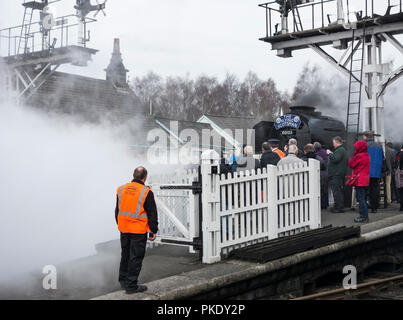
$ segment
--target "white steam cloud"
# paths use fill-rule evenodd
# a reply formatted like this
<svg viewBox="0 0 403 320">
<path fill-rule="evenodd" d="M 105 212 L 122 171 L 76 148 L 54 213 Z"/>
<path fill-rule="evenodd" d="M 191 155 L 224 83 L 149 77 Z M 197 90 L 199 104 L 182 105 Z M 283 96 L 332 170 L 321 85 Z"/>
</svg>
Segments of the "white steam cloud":
<svg viewBox="0 0 403 320">
<path fill-rule="evenodd" d="M 304 67 L 297 84 L 297 89 L 294 95 L 294 103 L 297 105 L 307 105 L 314 106 L 325 115 L 333 117 L 346 123 L 347 114 L 348 94 L 348 79 L 339 75 L 330 75 L 322 68 L 316 65 L 312 66 L 308 64 Z M 384 98 L 385 110 L 385 132 L 386 140 L 399 144 L 403 143 L 403 132 L 399 122 L 403 117 L 403 109 L 400 102 L 403 101 L 403 81 L 400 79 L 386 90 Z"/>
<path fill-rule="evenodd" d="M 129 180 L 132 170 L 141 163 L 130 155 L 123 139 L 124 135 L 122 130 L 114 129 L 106 129 L 101 126 L 75 124 L 68 118 L 51 116 L 27 107 L 18 107 L 10 103 L 0 103 L 0 275 L 0 282 L 15 274 L 23 273 L 49 264 L 54 265 L 66 261 L 95 253 L 94 247 L 96 243 L 118 238 L 119 234 L 114 219 L 115 196 L 116 188 Z"/>
</svg>

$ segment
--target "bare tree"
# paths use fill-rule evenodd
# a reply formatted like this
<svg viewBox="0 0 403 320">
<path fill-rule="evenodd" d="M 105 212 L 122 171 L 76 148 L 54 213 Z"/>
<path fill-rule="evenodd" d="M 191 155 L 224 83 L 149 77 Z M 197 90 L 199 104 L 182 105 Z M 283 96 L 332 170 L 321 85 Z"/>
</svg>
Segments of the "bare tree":
<svg viewBox="0 0 403 320">
<path fill-rule="evenodd" d="M 290 104 L 290 99 L 289 95 L 278 90 L 273 79 L 261 80 L 254 72 L 249 72 L 242 83 L 236 75 L 228 73 L 221 83 L 216 78 L 203 75 L 194 80 L 190 79 L 188 75 L 184 77 L 168 77 L 164 80 L 159 76 L 151 72 L 144 77 L 135 79 L 132 86 L 133 90 L 143 104 L 147 105 L 152 101 L 155 115 L 176 119 L 195 121 L 202 115 L 206 114 L 249 117 L 253 116 L 259 119 L 272 120 L 280 111 L 288 108 Z"/>
</svg>

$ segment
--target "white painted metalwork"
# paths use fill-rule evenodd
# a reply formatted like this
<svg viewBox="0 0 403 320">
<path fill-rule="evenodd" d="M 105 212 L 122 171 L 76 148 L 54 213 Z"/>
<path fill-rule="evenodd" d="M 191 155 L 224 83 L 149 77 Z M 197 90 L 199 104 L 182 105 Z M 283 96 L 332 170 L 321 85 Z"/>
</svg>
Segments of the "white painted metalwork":
<svg viewBox="0 0 403 320">
<path fill-rule="evenodd" d="M 330 0 L 328 1 L 312 1 L 312 5 L 297 1 L 295 5 L 304 11 L 305 24 L 302 32 L 293 32 L 282 10 L 281 1 L 274 1 L 259 5 L 266 9 L 266 37 L 260 40 L 271 43 L 273 50 L 277 50 L 277 55 L 285 58 L 292 57 L 292 51 L 310 48 L 345 75 L 350 77 L 350 71 L 346 67 L 353 56 L 351 45 L 353 36 L 365 43 L 363 53 L 364 59 L 362 97 L 362 108 L 361 125 L 362 131 L 373 130 L 377 136 L 379 143 L 385 144 L 384 111 L 384 96 L 386 88 L 403 75 L 403 65 L 391 71 L 389 65 L 383 61 L 382 50 L 382 43 L 389 42 L 401 55 L 403 51 L 403 45 L 396 39 L 395 35 L 403 34 L 403 2 L 399 0 L 393 1 L 362 1 Z M 331 44 L 335 49 L 346 50 L 339 60 L 335 58 L 322 48 Z M 277 11 L 281 24 L 281 31 L 273 34 L 273 26 L 278 20 L 271 14 Z M 337 20 L 331 22 L 330 17 L 337 16 Z M 313 19 L 319 16 L 319 21 Z M 328 23 L 324 17 L 328 16 Z M 332 7 L 334 2 L 337 7 Z M 310 24 L 309 18 L 313 18 Z M 279 5 L 279 9 L 275 8 Z"/>
</svg>

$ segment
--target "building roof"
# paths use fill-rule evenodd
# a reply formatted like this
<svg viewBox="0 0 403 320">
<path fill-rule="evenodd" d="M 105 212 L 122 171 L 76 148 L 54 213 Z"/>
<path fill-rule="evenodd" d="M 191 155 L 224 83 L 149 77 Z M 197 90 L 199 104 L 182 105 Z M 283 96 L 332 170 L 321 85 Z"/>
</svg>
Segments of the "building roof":
<svg viewBox="0 0 403 320">
<path fill-rule="evenodd" d="M 199 118 L 198 122 L 208 123 L 214 129 L 221 135 L 230 143 L 235 147 L 240 146 L 244 144 L 250 144 L 254 142 L 254 136 L 248 136 L 248 131 L 253 129 L 254 125 L 259 121 L 255 118 L 239 117 L 232 117 L 212 115 L 207 114 Z M 231 136 L 227 131 L 230 130 Z M 250 131 L 249 134 L 253 132 Z"/>
<path fill-rule="evenodd" d="M 189 141 L 185 139 L 189 136 L 183 137 L 190 132 L 182 132 L 185 130 L 193 130 L 197 135 L 198 141 L 192 141 L 192 146 L 202 149 L 212 148 L 218 151 L 225 149 L 225 142 L 222 138 L 217 132 L 213 130 L 209 124 L 205 123 L 182 120 L 177 120 L 158 117 L 155 117 L 155 121 L 161 128 L 167 132 L 181 144 L 184 144 Z M 208 134 L 212 137 L 206 142 L 206 134 Z"/>
<path fill-rule="evenodd" d="M 118 88 L 108 81 L 100 79 L 96 79 L 77 75 L 59 72 L 53 72 L 46 80 L 43 84 L 33 95 L 29 100 L 28 103 L 41 108 L 67 114 L 75 114 L 89 122 L 98 122 L 104 119 L 114 122 L 120 122 L 133 117 L 142 116 L 146 116 L 147 112 L 139 100 L 130 88 Z"/>
<path fill-rule="evenodd" d="M 233 130 L 238 129 L 252 129 L 254 125 L 258 122 L 260 122 L 254 117 L 232 117 L 216 115 L 205 114 L 203 116 L 207 117 L 215 123 L 220 127 L 224 129 L 229 129 Z"/>
<path fill-rule="evenodd" d="M 189 129 L 193 130 L 200 136 L 201 136 L 203 132 L 203 128 L 205 130 L 209 130 L 211 129 L 210 125 L 203 123 L 188 121 L 184 120 L 166 119 L 168 118 L 155 117 L 156 122 L 165 130 L 170 131 L 175 129 L 171 126 L 175 125 L 175 121 L 177 124 L 179 134 L 184 130 Z"/>
</svg>

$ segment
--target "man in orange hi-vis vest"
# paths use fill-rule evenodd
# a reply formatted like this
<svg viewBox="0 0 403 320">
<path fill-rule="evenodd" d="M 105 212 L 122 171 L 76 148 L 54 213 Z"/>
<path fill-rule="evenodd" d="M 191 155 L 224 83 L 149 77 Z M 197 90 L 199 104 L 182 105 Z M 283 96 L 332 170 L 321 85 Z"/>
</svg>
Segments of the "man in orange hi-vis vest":
<svg viewBox="0 0 403 320">
<path fill-rule="evenodd" d="M 121 186 L 117 190 L 117 200 L 115 212 L 115 216 L 119 231 L 121 232 L 121 259 L 119 273 L 119 281 L 121 285 L 126 291 L 127 294 L 146 291 L 147 287 L 143 285 L 138 285 L 138 277 L 140 273 L 146 248 L 147 234 L 149 232 L 149 240 L 154 242 L 158 228 L 158 217 L 157 210 L 153 193 L 145 184 L 147 177 L 147 170 L 143 167 L 139 167 L 134 170 L 132 182 Z"/>
<path fill-rule="evenodd" d="M 269 139 L 268 142 L 270 143 L 271 149 L 274 152 L 278 154 L 281 159 L 285 158 L 286 157 L 285 153 L 281 150 L 280 151 L 279 146 L 280 140 L 278 139 Z"/>
</svg>

